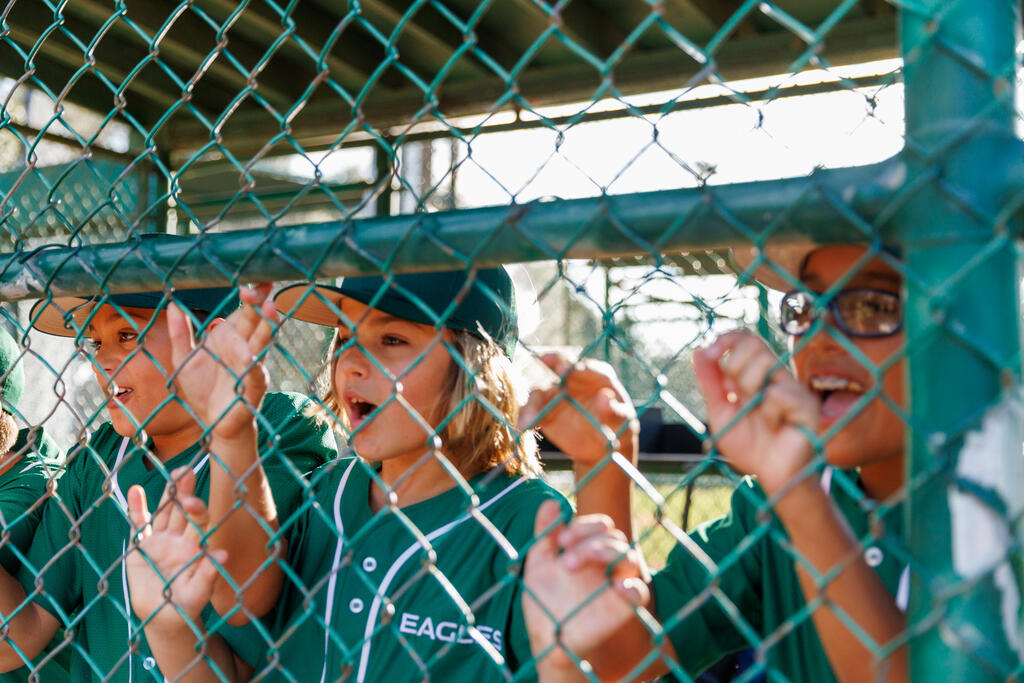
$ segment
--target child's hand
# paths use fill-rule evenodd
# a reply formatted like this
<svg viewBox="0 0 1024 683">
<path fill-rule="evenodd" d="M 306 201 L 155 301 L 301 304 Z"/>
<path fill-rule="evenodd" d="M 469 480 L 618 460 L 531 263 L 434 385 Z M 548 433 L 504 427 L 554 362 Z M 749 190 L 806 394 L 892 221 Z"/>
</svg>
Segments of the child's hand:
<svg viewBox="0 0 1024 683">
<path fill-rule="evenodd" d="M 198 348 L 188 315 L 175 305 L 168 307 L 167 318 L 174 364 L 173 387 L 179 397 L 184 400 L 213 435 L 230 440 L 251 424 L 267 389 L 268 378 L 263 364 L 255 359 L 269 344 L 273 332 L 271 322 L 276 320 L 276 308 L 268 296 L 272 285 L 268 284 L 253 288 L 240 287 L 241 307 L 220 323 L 209 327 Z"/>
<path fill-rule="evenodd" d="M 820 404 L 815 396 L 790 373 L 759 338 L 745 330 L 724 334 L 708 347 L 694 353 L 694 365 L 697 380 L 707 403 L 709 424 L 719 451 L 740 471 L 757 476 L 761 486 L 770 496 L 782 490 L 813 459 L 814 449 L 808 436 L 818 432 Z M 757 403 L 738 420 L 732 421 L 756 399 Z"/>
<path fill-rule="evenodd" d="M 549 353 L 540 357 L 541 361 L 563 380 L 562 384 L 533 390 L 520 414 L 519 428 L 540 428 L 545 436 L 577 464 L 595 465 L 616 449 L 631 459 L 635 453 L 639 429 L 635 409 L 630 398 L 611 367 L 606 363 L 588 359 L 575 364 L 559 354 Z"/>
<path fill-rule="evenodd" d="M 195 476 L 189 468 L 179 468 L 171 473 L 172 480 L 168 483 L 154 518 L 148 511 L 145 491 L 138 485 L 132 486 L 126 494 L 130 521 L 137 534 L 136 547 L 125 558 L 130 597 L 134 613 L 147 625 L 167 625 L 170 630 L 187 624 L 186 618 L 198 627 L 202 611 L 209 602 L 219 573 L 215 563 L 224 563 L 227 553 L 222 550 L 205 551 L 200 545 L 201 531 L 208 522 L 206 504 L 194 496 Z"/>
<path fill-rule="evenodd" d="M 557 503 L 548 500 L 539 508 L 535 522 L 535 535 L 539 540 L 528 552 L 524 573 L 523 609 L 534 657 L 542 657 L 541 665 L 545 671 L 577 672 L 576 659 L 587 659 L 600 679 L 621 677 L 630 667 L 614 644 L 624 631 L 639 629 L 643 637 L 650 635 L 636 617 L 636 609 L 650 602 L 646 568 L 640 555 L 629 546 L 624 535 L 613 526 L 610 519 L 602 515 L 591 515 L 575 518 L 568 527 L 556 523 L 561 512 Z"/>
</svg>

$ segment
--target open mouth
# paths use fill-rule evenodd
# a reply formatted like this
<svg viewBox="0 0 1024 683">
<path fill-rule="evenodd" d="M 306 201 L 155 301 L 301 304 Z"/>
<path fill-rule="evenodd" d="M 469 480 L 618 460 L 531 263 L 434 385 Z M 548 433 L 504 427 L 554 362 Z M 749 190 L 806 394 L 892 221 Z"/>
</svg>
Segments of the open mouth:
<svg viewBox="0 0 1024 683">
<path fill-rule="evenodd" d="M 816 393 L 820 400 L 822 421 L 829 424 L 846 414 L 865 392 L 867 387 L 861 382 L 851 378 L 838 375 L 815 375 L 809 380 L 810 389 Z"/>
<path fill-rule="evenodd" d="M 351 396 L 347 398 L 345 403 L 351 427 L 354 428 L 361 424 L 366 417 L 376 409 L 377 405 L 366 401 L 356 396 Z"/>
<path fill-rule="evenodd" d="M 117 386 L 113 384 L 110 388 L 109 397 L 114 400 L 112 401 L 115 405 L 124 403 L 133 392 L 131 388 Z"/>
</svg>

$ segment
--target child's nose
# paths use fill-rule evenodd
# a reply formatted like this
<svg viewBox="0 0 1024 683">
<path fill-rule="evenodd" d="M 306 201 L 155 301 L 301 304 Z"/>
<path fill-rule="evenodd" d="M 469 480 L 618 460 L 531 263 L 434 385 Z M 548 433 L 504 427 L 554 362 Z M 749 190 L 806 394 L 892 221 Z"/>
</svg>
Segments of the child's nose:
<svg viewBox="0 0 1024 683">
<path fill-rule="evenodd" d="M 114 362 L 112 355 L 108 352 L 99 351 L 91 358 L 91 362 L 95 376 L 100 385 L 105 385 L 110 382 L 115 382 L 118 368 L 118 363 Z"/>
<path fill-rule="evenodd" d="M 369 374 L 372 362 L 358 345 L 354 344 L 339 352 L 337 363 L 338 370 L 342 372 L 347 376 L 365 376 Z"/>
<path fill-rule="evenodd" d="M 92 364 L 104 372 L 107 376 L 111 376 L 118 366 L 114 354 L 104 346 L 103 346 L 92 355 Z"/>
<path fill-rule="evenodd" d="M 806 346 L 812 348 L 834 350 L 843 350 L 843 343 L 839 337 L 845 337 L 849 339 L 838 325 L 832 312 L 827 310 L 823 315 L 824 326 L 820 329 L 813 333 L 807 341 Z"/>
</svg>

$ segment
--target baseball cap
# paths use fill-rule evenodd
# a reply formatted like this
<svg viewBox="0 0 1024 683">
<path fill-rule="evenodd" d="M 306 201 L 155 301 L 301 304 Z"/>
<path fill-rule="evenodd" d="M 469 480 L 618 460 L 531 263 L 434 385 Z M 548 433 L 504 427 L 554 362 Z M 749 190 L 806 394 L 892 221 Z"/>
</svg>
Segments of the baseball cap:
<svg viewBox="0 0 1024 683">
<path fill-rule="evenodd" d="M 23 394 L 25 381 L 23 366 L 19 361 L 22 353 L 21 348 L 10 334 L 0 325 L 0 402 L 4 411 L 13 414 Z"/>
<path fill-rule="evenodd" d="M 823 245 L 809 241 L 800 241 L 796 242 L 766 245 L 759 247 L 752 245 L 732 247 L 731 256 L 739 272 L 748 271 L 761 255 L 765 260 L 750 274 L 754 279 L 770 289 L 785 291 L 793 289 L 793 283 L 800 281 L 800 275 L 804 262 L 811 252 Z"/>
<path fill-rule="evenodd" d="M 340 279 L 336 285 L 301 283 L 282 288 L 273 299 L 281 314 L 303 321 L 333 327 L 339 324 L 338 309 L 343 298 L 349 298 L 391 315 L 418 323 L 468 331 L 475 334 L 486 333 L 509 357 L 513 355 L 518 335 L 516 304 L 512 280 L 504 267 L 464 271 L 438 271 L 381 276 L 348 277 Z"/>
<path fill-rule="evenodd" d="M 829 245 L 808 240 L 801 240 L 787 243 L 769 244 L 759 247 L 752 245 L 736 246 L 731 249 L 731 255 L 738 272 L 748 271 L 759 257 L 763 256 L 763 260 L 750 275 L 767 288 L 785 292 L 792 290 L 795 282 L 799 282 L 804 264 L 811 253 L 818 249 Z M 882 252 L 898 257 L 901 251 L 896 247 L 887 245 L 880 248 Z M 866 249 L 871 247 L 867 244 L 862 244 Z M 831 246 L 842 246 L 838 244 Z"/>
<path fill-rule="evenodd" d="M 146 309 L 157 309 L 168 302 L 168 292 L 159 291 L 138 292 L 89 297 L 55 297 L 38 301 L 31 309 L 29 319 L 33 327 L 42 332 L 56 336 L 75 337 L 85 329 L 90 315 L 97 305 L 114 304 L 120 307 L 130 307 Z M 195 314 L 218 317 L 227 316 L 239 306 L 239 299 L 237 287 L 215 287 L 174 290 L 170 290 L 170 298 L 177 302 Z"/>
</svg>

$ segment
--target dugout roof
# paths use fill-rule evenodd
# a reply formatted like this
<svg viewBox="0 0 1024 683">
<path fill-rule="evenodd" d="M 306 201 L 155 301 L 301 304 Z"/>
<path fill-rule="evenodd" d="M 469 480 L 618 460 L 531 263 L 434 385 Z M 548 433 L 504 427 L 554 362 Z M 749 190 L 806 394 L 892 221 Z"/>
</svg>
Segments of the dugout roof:
<svg viewBox="0 0 1024 683">
<path fill-rule="evenodd" d="M 884 0 L 864 0 L 841 12 L 834 0 L 777 0 L 773 4 L 731 0 L 433 0 L 304 0 L 293 2 L 198 0 L 189 3 L 152 0 L 113 4 L 96 0 L 71 0 L 65 3 L 15 2 L 5 8 L 5 40 L 0 41 L 0 72 L 50 91 L 56 98 L 132 119 L 162 151 L 188 155 L 215 139 L 237 154 L 254 154 L 276 135 L 305 149 L 331 147 L 348 124 L 361 135 L 414 121 L 435 121 L 458 115 L 596 99 L 606 95 L 652 92 L 703 82 L 711 71 L 726 80 L 785 72 L 815 63 L 844 64 L 895 56 L 895 11 Z"/>
</svg>

